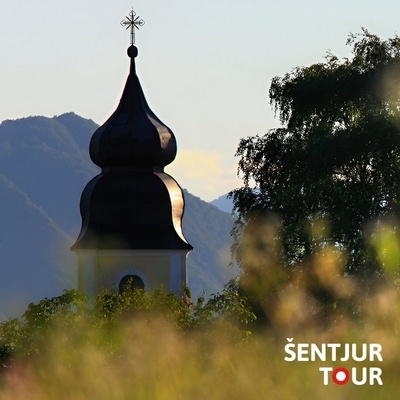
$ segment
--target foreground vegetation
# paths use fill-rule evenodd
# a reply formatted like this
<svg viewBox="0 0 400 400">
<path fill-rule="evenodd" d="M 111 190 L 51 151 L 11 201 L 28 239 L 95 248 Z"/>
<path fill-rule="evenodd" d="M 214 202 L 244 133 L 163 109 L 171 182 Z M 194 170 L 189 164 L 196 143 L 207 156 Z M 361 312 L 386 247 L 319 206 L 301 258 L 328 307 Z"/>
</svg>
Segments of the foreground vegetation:
<svg viewBox="0 0 400 400">
<path fill-rule="evenodd" d="M 365 282 L 343 274 L 344 258 L 333 249 L 326 249 L 289 274 L 271 264 L 266 279 L 253 279 L 253 289 L 264 294 L 256 311 L 242 291 L 249 284 L 249 276 L 230 283 L 222 292 L 193 303 L 189 291 L 179 298 L 160 289 L 151 293 L 135 290 L 119 294 L 107 290 L 93 300 L 76 291 L 68 291 L 59 296 L 30 305 L 22 318 L 5 321 L 0 326 L 1 365 L 0 394 L 1 399 L 181 399 L 237 399 L 250 398 L 293 399 L 392 399 L 399 389 L 398 372 L 400 365 L 398 358 L 400 316 L 398 310 L 400 302 L 396 272 L 391 270 L 367 287 Z M 287 338 L 293 338 L 293 343 L 379 343 L 382 347 L 382 363 L 332 360 L 309 362 L 285 361 Z M 356 368 L 360 375 L 362 367 L 381 367 L 383 385 L 337 385 L 330 379 L 328 385 L 324 385 L 320 366 Z M 382 252 L 396 245 L 389 241 L 380 244 Z M 254 247 L 250 249 L 256 261 L 260 255 Z"/>
</svg>

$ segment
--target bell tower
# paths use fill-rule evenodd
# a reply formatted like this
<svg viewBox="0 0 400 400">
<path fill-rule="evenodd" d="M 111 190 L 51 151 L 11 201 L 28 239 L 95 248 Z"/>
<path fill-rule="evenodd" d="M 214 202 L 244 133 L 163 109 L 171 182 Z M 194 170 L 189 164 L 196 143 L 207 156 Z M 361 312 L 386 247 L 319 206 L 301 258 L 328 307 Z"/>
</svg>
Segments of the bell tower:
<svg viewBox="0 0 400 400">
<path fill-rule="evenodd" d="M 182 231 L 182 219 L 184 211 L 184 199 L 182 190 L 176 181 L 169 175 L 164 172 L 164 167 L 175 159 L 177 146 L 174 134 L 149 108 L 136 73 L 135 59 L 138 55 L 138 50 L 134 43 L 134 30 L 145 23 L 132 11 L 129 17 L 120 23 L 131 29 L 131 45 L 127 52 L 130 59 L 130 70 L 120 102 L 116 110 L 104 124 L 95 131 L 91 139 L 89 151 L 92 161 L 101 168 L 101 173 L 92 179 L 86 186 L 81 196 L 80 209 L 82 220 L 81 232 L 72 249 L 78 255 L 78 289 L 94 296 L 104 288 L 120 291 L 128 284 L 148 290 L 155 289 L 161 285 L 168 291 L 181 292 L 187 283 L 187 255 L 193 248 L 186 240 Z"/>
</svg>

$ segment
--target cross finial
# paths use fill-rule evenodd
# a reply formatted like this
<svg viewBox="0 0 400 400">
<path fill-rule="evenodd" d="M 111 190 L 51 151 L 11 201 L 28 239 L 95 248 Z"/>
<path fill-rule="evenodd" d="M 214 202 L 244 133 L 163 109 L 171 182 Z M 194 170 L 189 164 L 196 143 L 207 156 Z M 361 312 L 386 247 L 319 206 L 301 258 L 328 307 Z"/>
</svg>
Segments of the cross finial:
<svg viewBox="0 0 400 400">
<path fill-rule="evenodd" d="M 140 19 L 140 16 L 136 16 L 136 13 L 132 10 L 129 14 L 129 16 L 126 16 L 126 19 L 122 20 L 120 24 L 123 26 L 126 26 L 126 29 L 131 29 L 131 45 L 135 45 L 135 28 L 138 29 L 146 23 L 143 19 Z"/>
</svg>

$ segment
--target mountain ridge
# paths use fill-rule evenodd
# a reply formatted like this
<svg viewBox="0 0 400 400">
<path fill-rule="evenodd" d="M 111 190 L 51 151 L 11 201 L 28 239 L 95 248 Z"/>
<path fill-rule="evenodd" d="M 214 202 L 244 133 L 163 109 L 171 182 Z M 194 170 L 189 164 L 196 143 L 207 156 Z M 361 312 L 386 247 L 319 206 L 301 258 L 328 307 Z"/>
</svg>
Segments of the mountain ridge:
<svg viewBox="0 0 400 400">
<path fill-rule="evenodd" d="M 227 213 L 232 214 L 233 208 L 233 203 L 232 199 L 230 199 L 228 194 L 224 194 L 211 201 L 210 200 L 210 204 Z"/>
</svg>

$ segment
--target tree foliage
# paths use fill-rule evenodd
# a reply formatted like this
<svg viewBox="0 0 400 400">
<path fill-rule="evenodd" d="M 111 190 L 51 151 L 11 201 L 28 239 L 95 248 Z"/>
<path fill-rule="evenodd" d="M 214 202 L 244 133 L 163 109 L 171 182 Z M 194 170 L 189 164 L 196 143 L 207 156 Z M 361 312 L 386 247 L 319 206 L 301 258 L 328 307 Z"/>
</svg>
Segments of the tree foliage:
<svg viewBox="0 0 400 400">
<path fill-rule="evenodd" d="M 384 40 L 364 29 L 361 34 L 349 36 L 347 44 L 352 46 L 352 58 L 341 59 L 328 52 L 324 62 L 294 69 L 282 77 L 274 77 L 269 90 L 270 101 L 283 126 L 269 131 L 263 136 L 249 137 L 241 140 L 236 155 L 240 157 L 238 172 L 243 178 L 244 187 L 231 192 L 238 221 L 234 231 L 238 245 L 244 227 L 258 216 L 273 213 L 279 215 L 282 225 L 278 239 L 282 241 L 283 251 L 288 265 L 295 265 L 309 255 L 314 253 L 329 242 L 347 251 L 348 258 L 347 267 L 349 271 L 363 273 L 378 270 L 375 259 L 364 233 L 366 224 L 371 219 L 380 220 L 386 216 L 398 213 L 400 196 L 400 39 L 396 36 L 392 39 Z"/>
<path fill-rule="evenodd" d="M 146 292 L 140 289 L 130 288 L 121 294 L 110 290 L 104 290 L 94 300 L 77 290 L 66 290 L 59 296 L 44 299 L 36 303 L 31 303 L 22 317 L 8 320 L 0 323 L 0 369 L 11 367 L 14 358 L 33 357 L 42 357 L 46 352 L 50 338 L 58 332 L 64 343 L 92 342 L 112 353 L 118 353 L 121 343 L 127 343 L 123 338 L 126 326 L 133 323 L 142 324 L 150 324 L 162 326 L 170 325 L 178 332 L 191 332 L 195 338 L 197 332 L 211 331 L 216 323 L 223 323 L 226 328 L 227 335 L 235 340 L 241 340 L 249 335 L 246 325 L 254 320 L 255 316 L 248 305 L 246 296 L 238 291 L 237 281 L 230 281 L 221 292 L 210 295 L 207 300 L 203 294 L 194 304 L 188 287 L 181 296 L 165 291 L 161 287 L 151 292 Z"/>
</svg>

